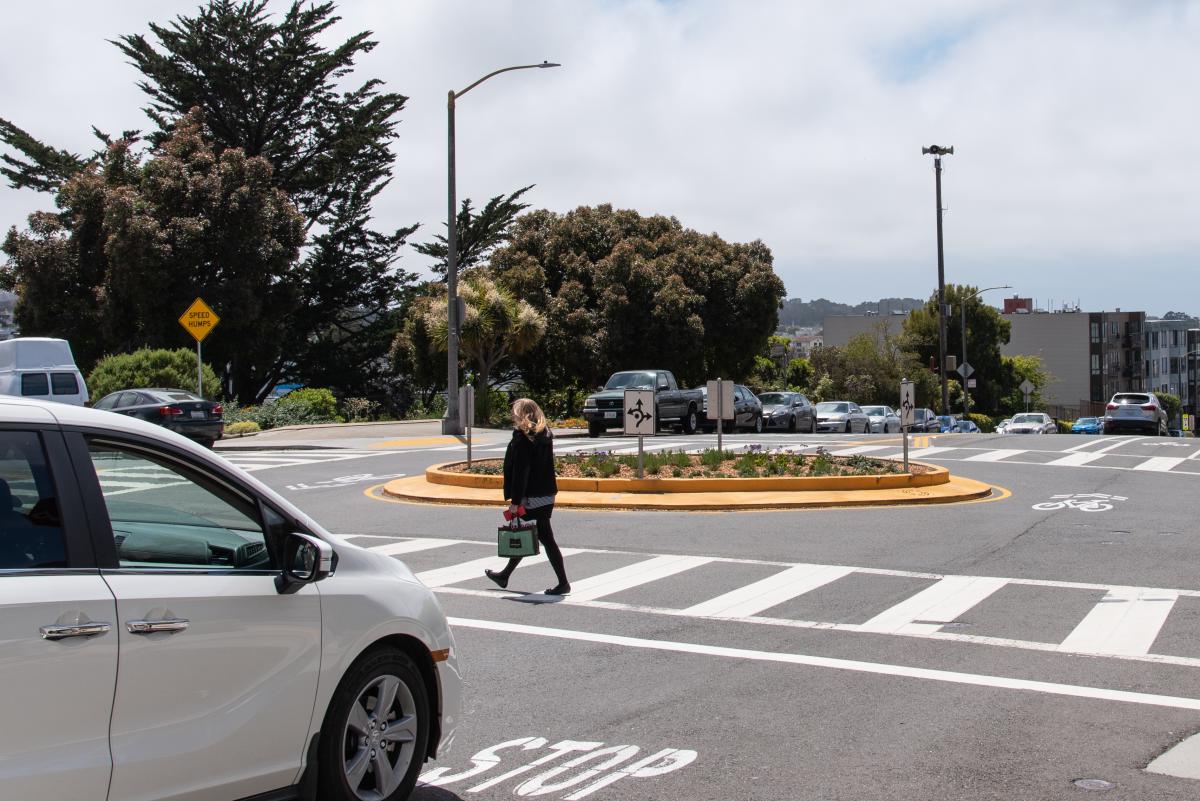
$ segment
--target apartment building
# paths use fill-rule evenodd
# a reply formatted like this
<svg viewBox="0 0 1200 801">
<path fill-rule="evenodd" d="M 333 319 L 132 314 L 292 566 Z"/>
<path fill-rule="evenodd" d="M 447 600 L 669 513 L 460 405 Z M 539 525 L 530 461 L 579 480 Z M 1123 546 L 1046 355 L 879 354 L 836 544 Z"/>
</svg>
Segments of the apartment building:
<svg viewBox="0 0 1200 801">
<path fill-rule="evenodd" d="M 1188 353 L 1195 349 L 1189 346 L 1189 331 L 1197 328 L 1196 320 L 1146 320 L 1145 322 L 1144 350 L 1145 355 L 1143 376 L 1147 391 L 1167 393 L 1179 396 L 1185 409 L 1191 409 L 1193 405 L 1194 391 L 1190 385 L 1189 366 L 1194 369 L 1195 363 L 1189 364 Z"/>
</svg>

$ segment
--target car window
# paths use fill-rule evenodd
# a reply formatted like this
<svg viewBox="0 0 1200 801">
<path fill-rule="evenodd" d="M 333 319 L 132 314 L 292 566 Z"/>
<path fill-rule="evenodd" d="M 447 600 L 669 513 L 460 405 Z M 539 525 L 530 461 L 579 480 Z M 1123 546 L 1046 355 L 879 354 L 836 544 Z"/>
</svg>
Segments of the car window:
<svg viewBox="0 0 1200 801">
<path fill-rule="evenodd" d="M 89 452 L 102 492 L 122 568 L 243 569 L 268 569 L 272 564 L 263 529 L 254 503 L 203 474 L 177 465 L 169 459 L 100 440 L 89 440 Z"/>
<path fill-rule="evenodd" d="M 93 408 L 104 410 L 111 409 L 116 401 L 117 395 L 113 394 L 110 394 L 93 403 Z"/>
<path fill-rule="evenodd" d="M 781 405 L 789 403 L 789 397 L 782 393 L 764 393 L 758 396 L 761 403 L 765 405 Z"/>
<path fill-rule="evenodd" d="M 22 373 L 21 378 L 21 392 L 22 396 L 45 396 L 49 395 L 49 383 L 46 373 Z"/>
<path fill-rule="evenodd" d="M 834 412 L 845 413 L 849 411 L 848 404 L 845 403 L 829 402 L 818 403 L 816 408 L 818 412 Z"/>
<path fill-rule="evenodd" d="M 1149 404 L 1151 400 L 1150 396 L 1143 394 L 1118 394 L 1113 397 L 1112 402 L 1119 404 L 1134 404 L 1138 405 Z"/>
<path fill-rule="evenodd" d="M 55 395 L 74 395 L 79 394 L 79 385 L 75 374 L 67 372 L 59 372 L 50 374 L 52 393 Z"/>
<path fill-rule="evenodd" d="M 64 537 L 59 517 L 58 506 L 42 442 L 36 433 L 25 431 L 0 431 L 0 569 L 28 569 L 65 567 L 67 563 Z"/>
<path fill-rule="evenodd" d="M 170 391 L 164 392 L 157 394 L 170 400 L 187 401 L 192 401 L 203 400 L 203 399 L 191 393 L 180 390 L 174 390 Z"/>
<path fill-rule="evenodd" d="M 881 416 L 885 415 L 884 407 L 880 406 L 868 406 L 862 407 L 862 411 L 869 416 Z"/>
</svg>

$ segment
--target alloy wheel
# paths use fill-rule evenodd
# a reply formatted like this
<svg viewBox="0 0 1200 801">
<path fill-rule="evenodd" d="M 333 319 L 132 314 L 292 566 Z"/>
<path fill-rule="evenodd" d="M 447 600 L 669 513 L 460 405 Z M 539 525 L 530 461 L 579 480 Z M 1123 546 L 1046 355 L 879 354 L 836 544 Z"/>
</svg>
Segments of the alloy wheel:
<svg viewBox="0 0 1200 801">
<path fill-rule="evenodd" d="M 410 689 L 398 676 L 385 674 L 374 678 L 361 690 L 352 706 L 343 731 L 343 772 L 348 786 L 361 801 L 381 801 L 392 795 L 402 783 L 412 764 L 419 723 L 416 714 L 416 706 Z"/>
</svg>

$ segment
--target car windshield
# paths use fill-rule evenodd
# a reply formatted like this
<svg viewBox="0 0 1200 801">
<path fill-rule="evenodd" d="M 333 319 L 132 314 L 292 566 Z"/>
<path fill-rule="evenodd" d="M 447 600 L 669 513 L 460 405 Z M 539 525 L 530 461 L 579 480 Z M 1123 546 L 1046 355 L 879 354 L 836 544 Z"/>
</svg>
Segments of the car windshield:
<svg viewBox="0 0 1200 801">
<path fill-rule="evenodd" d="M 1091 417 L 1085 417 L 1077 420 L 1077 425 L 1093 425 L 1097 423 L 1097 418 Z"/>
<path fill-rule="evenodd" d="M 1041 414 L 1021 414 L 1014 417 L 1012 421 L 1014 423 L 1033 423 L 1037 424 L 1043 422 Z"/>
<path fill-rule="evenodd" d="M 785 405 L 790 402 L 791 396 L 786 393 L 765 393 L 758 396 L 763 405 Z"/>
<path fill-rule="evenodd" d="M 203 400 L 203 399 L 191 393 L 180 390 L 172 390 L 170 391 L 156 393 L 158 397 L 169 400 L 190 401 Z"/>
<path fill-rule="evenodd" d="M 884 406 L 866 406 L 862 407 L 862 411 L 869 416 L 885 416 L 887 412 Z"/>
<path fill-rule="evenodd" d="M 1139 394 L 1118 394 L 1113 397 L 1113 403 L 1120 404 L 1131 404 L 1138 405 L 1149 404 L 1151 401 L 1149 395 Z"/>
<path fill-rule="evenodd" d="M 849 411 L 849 403 L 828 402 L 825 402 L 817 404 L 816 409 L 817 412 L 833 412 L 844 413 Z"/>
<path fill-rule="evenodd" d="M 624 372 L 613 374 L 605 386 L 605 389 L 644 388 L 653 388 L 655 384 L 655 374 L 647 372 Z"/>
</svg>

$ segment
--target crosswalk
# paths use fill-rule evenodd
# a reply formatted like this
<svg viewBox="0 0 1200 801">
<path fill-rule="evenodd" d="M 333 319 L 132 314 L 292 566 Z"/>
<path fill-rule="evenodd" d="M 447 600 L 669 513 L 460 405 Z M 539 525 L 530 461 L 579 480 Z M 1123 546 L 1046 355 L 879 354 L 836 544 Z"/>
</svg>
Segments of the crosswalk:
<svg viewBox="0 0 1200 801">
<path fill-rule="evenodd" d="M 1032 436 L 1028 447 L 1014 447 L 1016 437 L 1004 438 L 1002 447 L 990 444 L 991 440 L 948 434 L 943 437 L 915 437 L 909 449 L 909 458 L 921 460 L 978 463 L 1022 464 L 1043 467 L 1084 467 L 1141 472 L 1200 475 L 1200 446 L 1185 445 L 1175 449 L 1174 444 L 1161 439 L 1138 437 L 1091 437 L 1078 445 L 1058 450 L 1048 449 Z M 897 436 L 880 437 L 880 443 L 865 443 L 858 439 L 831 439 L 801 435 L 771 435 L 766 437 L 726 439 L 725 449 L 740 450 L 748 447 L 766 450 L 787 450 L 810 453 L 822 448 L 833 456 L 865 456 L 894 459 L 903 457 L 903 445 Z M 555 445 L 558 454 L 606 452 L 616 455 L 636 454 L 638 449 L 636 442 L 625 438 L 586 441 L 562 440 Z M 660 437 L 644 442 L 645 452 L 672 450 L 697 453 L 713 446 L 711 442 L 685 437 Z M 490 456 L 490 451 L 502 452 L 504 447 L 476 449 L 477 454 Z M 1172 444 L 1170 456 L 1163 454 L 1159 447 Z"/>
<path fill-rule="evenodd" d="M 781 627 L 938 640 L 1200 668 L 1200 590 L 1175 589 L 987 576 L 950 575 L 876 568 L 586 548 L 562 548 L 574 590 L 561 603 L 588 608 Z M 422 581 L 439 593 L 490 598 L 524 595 L 517 587 L 534 579 L 527 571 L 545 563 L 545 556 L 526 558 L 510 582 L 511 591 L 500 591 L 483 576 L 483 570 L 501 565 L 490 543 L 458 539 L 363 536 L 350 539 L 371 550 L 403 559 Z"/>
</svg>

